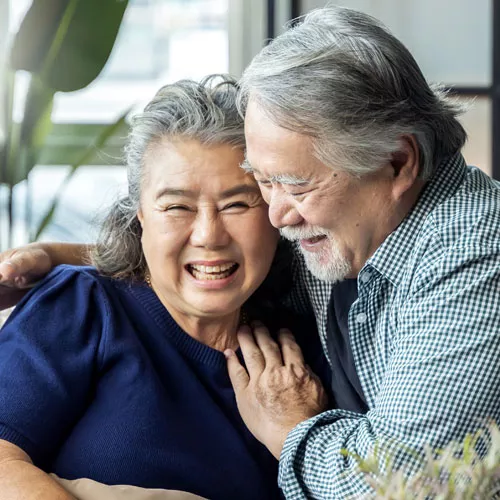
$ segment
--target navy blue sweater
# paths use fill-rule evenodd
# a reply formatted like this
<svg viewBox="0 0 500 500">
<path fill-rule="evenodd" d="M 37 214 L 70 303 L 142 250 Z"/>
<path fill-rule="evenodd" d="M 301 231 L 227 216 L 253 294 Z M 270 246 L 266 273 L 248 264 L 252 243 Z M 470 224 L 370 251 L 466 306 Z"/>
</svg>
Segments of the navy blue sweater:
<svg viewBox="0 0 500 500">
<path fill-rule="evenodd" d="M 247 430 L 238 413 L 223 354 L 195 340 L 179 328 L 151 289 L 141 284 L 132 284 L 100 277 L 92 269 L 62 266 L 51 273 L 44 282 L 27 296 L 10 317 L 0 334 L 0 439 L 8 440 L 25 450 L 38 467 L 67 479 L 86 477 L 107 484 L 130 484 L 142 487 L 185 490 L 211 499 L 271 499 L 280 497 L 277 485 L 277 461 Z M 319 345 L 311 350 L 308 361 L 315 367 Z"/>
</svg>

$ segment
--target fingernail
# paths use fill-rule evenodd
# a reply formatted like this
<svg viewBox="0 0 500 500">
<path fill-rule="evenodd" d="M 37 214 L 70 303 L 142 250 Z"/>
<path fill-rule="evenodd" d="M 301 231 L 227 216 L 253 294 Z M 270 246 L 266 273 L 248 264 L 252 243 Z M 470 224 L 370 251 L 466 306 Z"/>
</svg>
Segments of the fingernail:
<svg viewBox="0 0 500 500">
<path fill-rule="evenodd" d="M 227 349 L 223 352 L 226 359 L 228 359 L 234 355 L 234 352 L 232 350 L 228 349 Z"/>
<path fill-rule="evenodd" d="M 251 330 L 249 326 L 247 325 L 242 325 L 238 328 L 238 332 L 241 333 L 251 333 Z"/>
</svg>

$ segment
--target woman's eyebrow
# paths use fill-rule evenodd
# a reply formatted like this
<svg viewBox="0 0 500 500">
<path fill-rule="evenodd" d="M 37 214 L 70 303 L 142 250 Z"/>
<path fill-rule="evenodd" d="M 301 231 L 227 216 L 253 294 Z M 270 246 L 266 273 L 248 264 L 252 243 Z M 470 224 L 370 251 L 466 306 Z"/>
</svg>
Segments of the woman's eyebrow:
<svg viewBox="0 0 500 500">
<path fill-rule="evenodd" d="M 232 187 L 226 190 L 221 193 L 221 198 L 227 198 L 241 194 L 258 194 L 260 197 L 260 189 L 254 185 L 243 184 Z"/>
<path fill-rule="evenodd" d="M 220 198 L 224 199 L 241 194 L 256 194 L 260 195 L 260 191 L 258 187 L 253 185 L 245 184 L 240 184 L 223 191 L 220 194 Z M 199 196 L 199 192 L 197 191 L 178 188 L 172 188 L 164 188 L 159 191 L 156 196 L 156 199 L 160 198 L 164 196 L 177 196 L 182 197 L 195 198 Z"/>
<path fill-rule="evenodd" d="M 198 193 L 192 190 L 187 190 L 180 188 L 162 188 L 156 195 L 156 199 L 157 199 L 164 196 L 178 196 L 194 198 L 198 195 Z"/>
</svg>

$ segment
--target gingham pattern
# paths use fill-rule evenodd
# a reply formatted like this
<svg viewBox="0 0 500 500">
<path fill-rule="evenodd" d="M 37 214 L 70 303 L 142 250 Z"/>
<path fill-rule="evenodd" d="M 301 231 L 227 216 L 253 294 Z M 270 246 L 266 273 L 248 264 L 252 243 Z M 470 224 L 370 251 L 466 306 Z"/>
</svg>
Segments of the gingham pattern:
<svg viewBox="0 0 500 500">
<path fill-rule="evenodd" d="M 358 375 L 370 409 L 366 415 L 339 410 L 330 410 L 297 426 L 288 436 L 281 456 L 279 482 L 288 500 L 305 498 L 328 499 L 360 498 L 370 491 L 357 471 L 354 460 L 340 455 L 343 448 L 365 457 L 372 453 L 376 442 L 391 453 L 396 453 L 396 467 L 404 463 L 411 472 L 418 467 L 417 461 L 403 452 L 405 446 L 420 452 L 424 446 L 441 447 L 453 440 L 459 440 L 482 425 L 488 417 L 500 421 L 500 185 L 477 169 L 466 166 L 462 156 L 458 155 L 442 163 L 415 207 L 403 222 L 383 243 L 358 275 L 358 299 L 351 307 L 348 320 L 353 355 Z M 312 277 L 299 258 L 295 301 L 312 305 L 326 354 L 326 318 L 331 286 Z"/>
</svg>

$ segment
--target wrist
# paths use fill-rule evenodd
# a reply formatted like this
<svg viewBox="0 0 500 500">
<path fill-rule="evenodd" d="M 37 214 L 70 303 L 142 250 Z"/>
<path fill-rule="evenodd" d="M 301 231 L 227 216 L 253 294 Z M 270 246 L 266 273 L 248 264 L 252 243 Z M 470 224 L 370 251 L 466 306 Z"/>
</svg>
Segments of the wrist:
<svg viewBox="0 0 500 500">
<path fill-rule="evenodd" d="M 271 437 L 268 444 L 264 443 L 273 456 L 279 461 L 286 439 L 294 427 L 284 427 L 270 433 Z"/>
<path fill-rule="evenodd" d="M 64 264 L 75 265 L 83 265 L 87 263 L 87 258 L 89 250 L 89 246 L 83 244 L 61 243 L 49 242 L 51 243 L 42 243 L 42 249 L 45 251 L 49 258 L 51 263 L 51 267 L 53 267 Z"/>
</svg>

